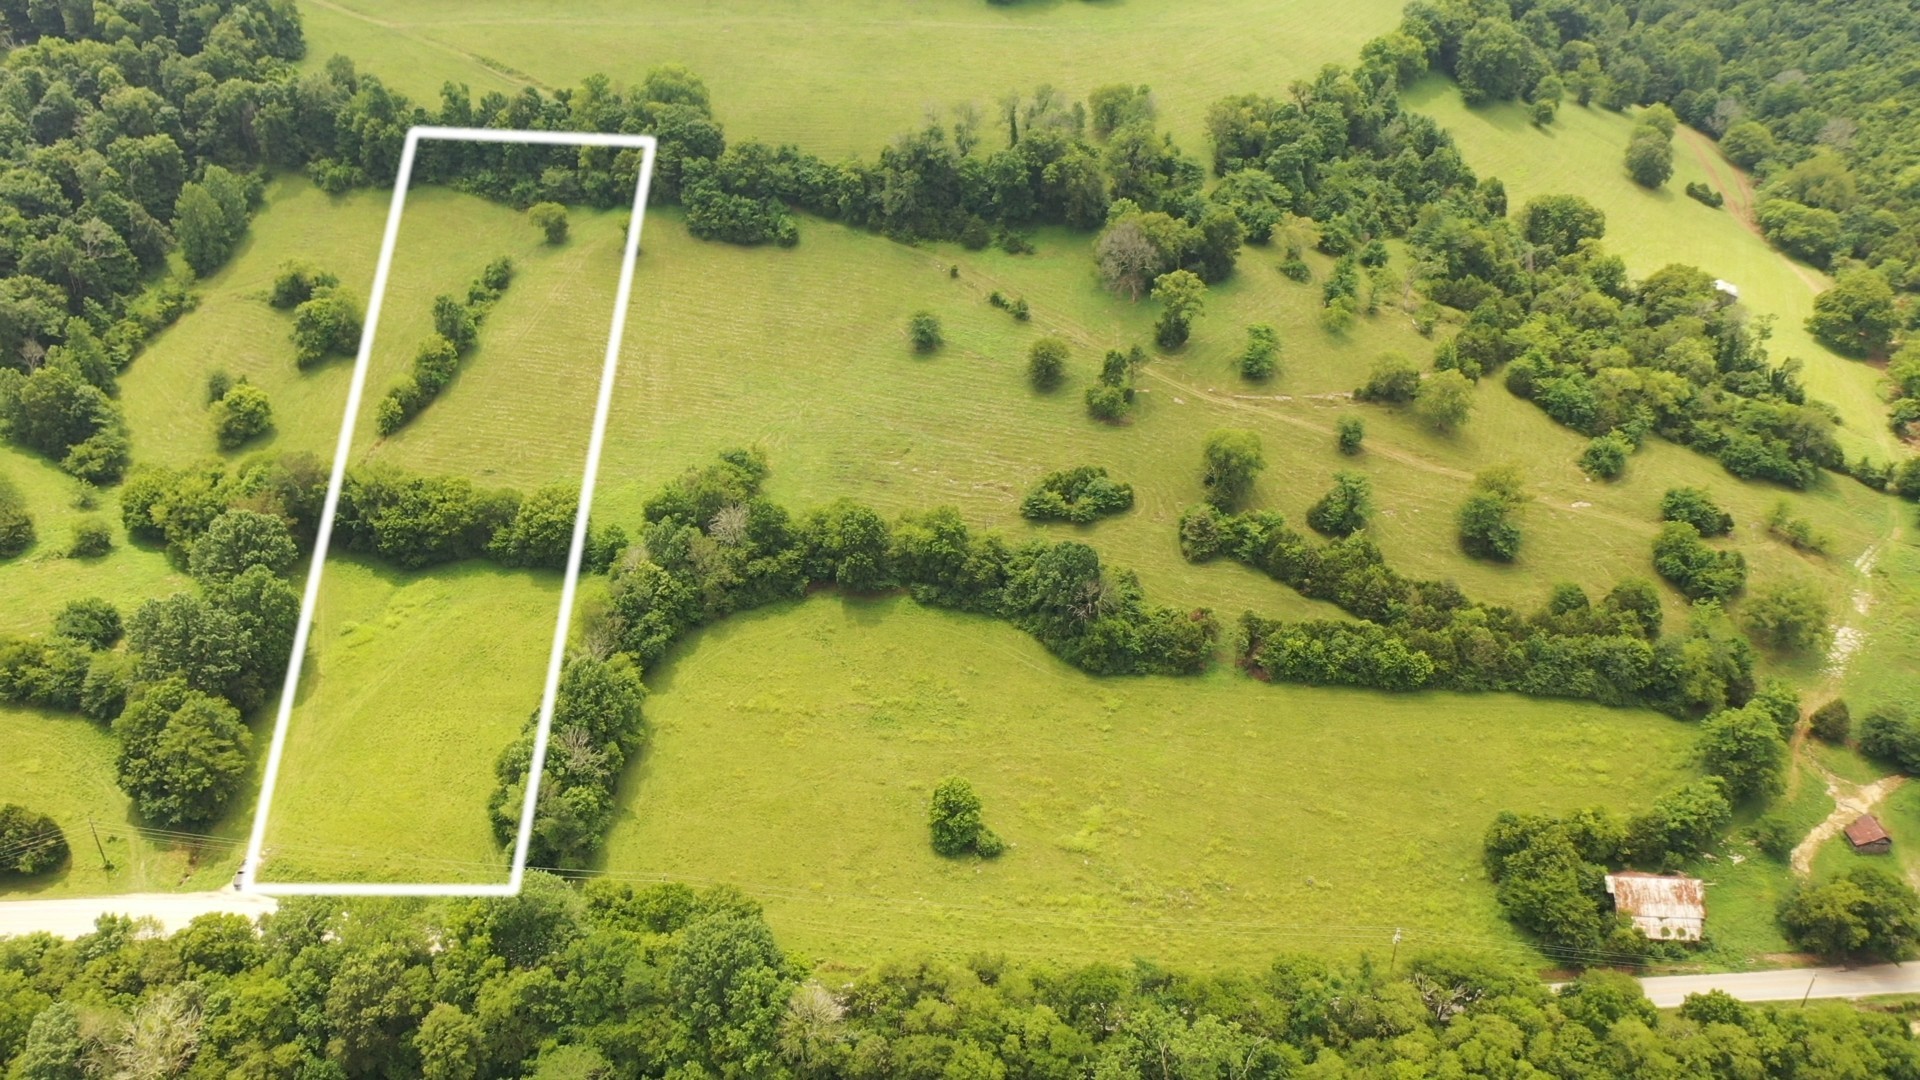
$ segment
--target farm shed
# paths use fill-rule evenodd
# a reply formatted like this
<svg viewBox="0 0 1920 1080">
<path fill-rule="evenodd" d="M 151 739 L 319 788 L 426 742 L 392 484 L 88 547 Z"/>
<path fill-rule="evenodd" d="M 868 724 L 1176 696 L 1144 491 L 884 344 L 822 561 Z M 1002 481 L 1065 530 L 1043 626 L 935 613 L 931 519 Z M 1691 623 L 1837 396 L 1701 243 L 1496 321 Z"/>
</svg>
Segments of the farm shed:
<svg viewBox="0 0 1920 1080">
<path fill-rule="evenodd" d="M 1860 817 L 1846 827 L 1844 833 L 1854 852 L 1860 854 L 1885 854 L 1891 849 L 1892 837 L 1874 815 L 1868 814 Z"/>
<path fill-rule="evenodd" d="M 1699 941 L 1702 935 L 1705 916 L 1703 883 L 1699 879 L 1678 875 L 1664 875 L 1627 871 L 1606 875 L 1605 883 L 1608 893 L 1613 897 L 1616 910 L 1629 916 L 1633 923 L 1650 940 Z"/>
</svg>

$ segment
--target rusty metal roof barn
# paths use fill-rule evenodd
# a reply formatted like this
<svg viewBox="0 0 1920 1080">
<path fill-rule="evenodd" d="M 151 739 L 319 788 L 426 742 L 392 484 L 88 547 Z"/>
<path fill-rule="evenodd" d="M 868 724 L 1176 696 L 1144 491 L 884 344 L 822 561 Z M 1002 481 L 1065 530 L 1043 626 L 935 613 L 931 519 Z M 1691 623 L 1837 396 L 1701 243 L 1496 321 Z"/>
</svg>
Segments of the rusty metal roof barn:
<svg viewBox="0 0 1920 1080">
<path fill-rule="evenodd" d="M 1871 848 L 1878 843 L 1883 849 L 1891 843 L 1891 836 L 1875 816 L 1868 814 L 1860 817 L 1846 827 L 1844 831 L 1847 839 L 1855 849 Z"/>
<path fill-rule="evenodd" d="M 1605 875 L 1607 893 L 1613 896 L 1616 909 L 1628 916 L 1649 940 L 1672 940 L 1697 941 L 1702 937 L 1705 915 L 1703 882 L 1698 879 L 1679 875 L 1661 875 L 1629 871 Z"/>
</svg>

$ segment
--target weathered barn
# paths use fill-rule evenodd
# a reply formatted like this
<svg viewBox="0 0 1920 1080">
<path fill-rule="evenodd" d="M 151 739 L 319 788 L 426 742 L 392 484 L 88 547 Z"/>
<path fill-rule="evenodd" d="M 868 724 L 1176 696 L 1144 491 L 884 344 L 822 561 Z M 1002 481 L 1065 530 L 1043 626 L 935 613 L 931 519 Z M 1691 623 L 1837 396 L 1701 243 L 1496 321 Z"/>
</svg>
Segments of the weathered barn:
<svg viewBox="0 0 1920 1080">
<path fill-rule="evenodd" d="M 1844 833 L 1855 854 L 1885 854 L 1891 849 L 1892 838 L 1877 818 L 1870 814 L 1861 816 L 1845 828 Z"/>
<path fill-rule="evenodd" d="M 1705 914 L 1703 883 L 1699 879 L 1678 875 L 1660 875 L 1641 872 L 1625 871 L 1606 875 L 1605 884 L 1617 911 L 1627 915 L 1649 940 L 1699 941 L 1703 933 Z"/>
</svg>

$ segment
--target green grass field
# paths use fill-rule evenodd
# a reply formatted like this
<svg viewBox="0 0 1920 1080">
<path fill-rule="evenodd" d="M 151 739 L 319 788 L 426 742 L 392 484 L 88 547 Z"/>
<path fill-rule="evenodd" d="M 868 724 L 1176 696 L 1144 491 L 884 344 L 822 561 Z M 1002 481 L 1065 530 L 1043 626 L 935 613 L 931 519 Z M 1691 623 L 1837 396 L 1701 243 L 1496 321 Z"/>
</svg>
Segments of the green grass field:
<svg viewBox="0 0 1920 1080">
<path fill-rule="evenodd" d="M 857 962 L 914 949 L 1123 960 L 1136 955 L 1227 966 L 1279 949 L 1383 952 L 1395 925 L 1425 944 L 1461 941 L 1501 950 L 1519 941 L 1497 913 L 1480 864 L 1479 836 L 1501 808 L 1635 807 L 1685 774 L 1691 726 L 1646 713 L 1504 696 L 1398 695 L 1263 685 L 1224 671 L 1199 679 L 1094 679 L 1065 666 L 1024 635 L 995 621 L 923 609 L 906 600 L 854 601 L 824 597 L 733 619 L 705 632 L 651 677 L 654 746 L 631 774 L 605 864 L 612 873 L 736 883 L 763 902 L 782 941 L 812 957 Z M 986 822 L 1012 845 L 999 861 L 942 860 L 929 849 L 925 800 L 946 775 L 967 776 L 984 799 Z"/>
<path fill-rule="evenodd" d="M 1233 964 L 1280 947 L 1379 951 L 1396 925 L 1413 939 L 1524 952 L 1479 869 L 1479 837 L 1497 810 L 1634 809 L 1687 773 L 1691 727 L 1643 713 L 1505 696 L 1393 695 L 1260 685 L 1225 667 L 1199 679 L 1098 680 L 1069 669 L 1007 625 L 888 601 L 827 598 L 739 617 L 699 633 L 648 676 L 656 745 L 627 776 L 606 873 L 740 884 L 766 903 L 783 940 L 812 955 L 854 963 L 914 948 Z M 768 494 L 797 511 L 848 495 L 891 514 L 951 503 L 971 522 L 1020 536 L 1080 537 L 1140 577 L 1152 601 L 1297 618 L 1340 614 L 1240 566 L 1182 561 L 1173 523 L 1199 495 L 1199 446 L 1215 427 L 1255 429 L 1269 460 L 1252 500 L 1298 521 L 1343 467 L 1371 478 L 1378 510 L 1370 533 L 1402 572 L 1458 581 L 1471 595 L 1531 610 L 1558 580 L 1600 590 L 1645 574 L 1662 491 L 1703 484 L 1734 513 L 1754 586 L 1805 577 L 1852 615 L 1845 664 L 1769 657 L 1767 671 L 1868 702 L 1920 692 L 1920 552 L 1897 504 L 1841 479 L 1800 494 L 1734 480 L 1703 455 L 1656 441 L 1612 485 L 1588 480 L 1574 465 L 1584 440 L 1489 379 L 1464 432 L 1435 436 L 1402 413 L 1346 399 L 1382 350 L 1428 361 L 1434 347 L 1392 303 L 1339 336 L 1318 325 L 1319 287 L 1282 278 L 1275 249 L 1248 247 L 1233 278 L 1213 289 L 1187 349 L 1151 360 L 1133 421 L 1114 427 L 1087 418 L 1081 397 L 1105 350 L 1150 340 L 1154 305 L 1118 300 L 1097 284 L 1088 236 L 1042 229 L 1033 255 L 902 244 L 809 218 L 795 249 L 741 248 L 693 240 L 675 209 L 649 212 L 595 511 L 634 530 L 642 500 L 665 480 L 731 446 L 759 445 L 773 464 Z M 905 37 L 879 29 L 899 12 L 849 0 L 794 15 L 744 11 L 738 0 L 668 13 L 598 3 L 553 17 L 489 2 L 428 13 L 388 0 L 308 1 L 309 64 L 340 51 L 424 100 L 448 77 L 484 91 L 683 61 L 706 75 L 730 134 L 795 142 L 818 154 L 870 153 L 932 105 L 992 98 L 1043 70 L 1070 99 L 1111 80 L 1154 84 L 1163 122 L 1197 153 L 1206 103 L 1231 92 L 1273 92 L 1391 26 L 1400 4 L 1371 1 L 1305 21 L 1237 0 L 1226 11 L 1155 3 L 919 4 Z M 467 565 L 407 576 L 349 559 L 332 562 L 268 839 L 272 878 L 498 881 L 505 869 L 485 814 L 494 760 L 535 706 L 558 592 L 554 578 Z M 411 194 L 369 383 L 356 456 L 525 488 L 578 477 L 618 265 L 621 214 L 575 211 L 572 241 L 548 249 L 518 213 L 431 188 Z M 350 295 L 366 297 L 388 202 L 384 191 L 327 197 L 299 178 L 278 178 L 236 258 L 206 282 L 201 307 L 154 341 L 122 381 L 137 460 L 180 465 L 216 455 L 202 403 L 210 370 L 244 375 L 270 393 L 280 430 L 245 452 L 332 451 L 351 361 L 295 371 L 286 315 L 263 302 L 277 266 L 297 256 L 337 272 Z M 1735 220 L 1678 194 L 1687 179 L 1732 180 L 1681 146 L 1672 190 L 1648 195 L 1619 174 L 1628 119 L 1570 106 L 1547 134 L 1507 110 L 1467 111 L 1449 86 L 1427 82 L 1410 99 L 1453 129 L 1472 164 L 1505 179 L 1515 206 L 1546 190 L 1582 193 L 1609 212 L 1609 242 L 1638 274 L 1681 259 L 1739 283 L 1751 310 L 1776 315 L 1776 355 L 1803 357 L 1810 389 L 1842 410 L 1849 450 L 1888 451 L 1874 371 L 1819 350 L 1799 328 L 1820 278 L 1781 259 Z M 92 565 L 59 558 L 76 489 L 48 464 L 9 453 L 0 464 L 19 479 L 43 525 L 39 548 L 1 566 L 1 630 L 38 631 L 65 600 L 94 592 L 127 605 L 186 584 L 160 554 L 126 547 Z M 503 253 L 521 269 L 452 386 L 401 434 L 378 441 L 370 412 L 430 326 L 429 305 Z M 6 777 L 19 798 L 70 819 L 111 803 L 111 741 L 83 721 L 14 710 L 0 717 L 63 764 Z M 1790 881 L 1784 867 L 1758 857 L 1707 863 L 1714 936 L 1707 963 L 1744 967 L 1783 950 L 1771 913 Z M 1457 551 L 1452 517 L 1475 470 L 1516 461 L 1531 485 L 1523 557 L 1511 567 L 1472 562 Z M 1013 850 L 997 864 L 943 863 L 928 852 L 923 809 L 930 785 L 952 771 L 971 777 Z M 1016 515 L 1021 494 L 1045 472 L 1099 464 L 1136 487 L 1135 509 L 1091 527 L 1030 526 Z M 1766 536 L 1761 519 L 1780 500 L 1833 537 L 1828 556 L 1805 556 Z M 1282 374 L 1256 387 L 1233 371 L 1248 323 L 1280 328 Z M 1067 385 L 1038 395 L 1023 376 L 1028 346 L 1050 333 L 1072 345 Z M 948 343 L 929 358 L 912 354 L 903 327 L 921 309 L 940 316 Z M 1334 452 L 1334 422 L 1354 411 L 1369 428 L 1362 456 Z M 1805 781 L 1782 805 L 1810 826 L 1831 804 Z M 1019 323 L 986 302 L 995 289 L 1030 302 L 1033 321 Z M 77 869 L 55 889 L 121 888 Z M 245 831 L 242 810 L 214 831 Z M 950 70 L 933 100 L 918 89 Z"/>
<path fill-rule="evenodd" d="M 343 556 L 329 561 L 269 822 L 263 876 L 270 880 L 503 881 L 507 864 L 492 836 L 485 805 L 494 783 L 494 762 L 538 704 L 558 602 L 557 574 L 508 571 L 475 562 L 412 576 Z"/>
<path fill-rule="evenodd" d="M 977 0 L 922 0 L 906 7 L 892 0 L 824 0 L 798 7 L 729 0 L 694 5 L 590 0 L 557 10 L 494 0 L 455 6 L 426 5 L 410 0 L 302 0 L 310 68 L 343 53 L 420 102 L 432 104 L 447 80 L 511 94 L 523 85 L 570 86 L 594 72 L 635 84 L 651 66 L 684 63 L 707 79 L 714 109 L 732 137 L 794 143 L 830 159 L 849 154 L 870 156 L 895 135 L 923 123 L 926 111 L 973 101 L 988 118 L 1001 95 L 1049 83 L 1070 101 L 1108 83 L 1146 83 L 1155 90 L 1162 125 L 1198 153 L 1205 108 L 1223 96 L 1251 92 L 1282 94 L 1290 80 L 1309 77 L 1326 63 L 1352 64 L 1362 43 L 1396 26 L 1402 0 L 1358 0 L 1331 11 L 1303 0 L 1222 0 L 1199 6 L 1172 0 L 1084 3 L 1079 0 L 1037 0 L 1000 7 Z"/>
</svg>

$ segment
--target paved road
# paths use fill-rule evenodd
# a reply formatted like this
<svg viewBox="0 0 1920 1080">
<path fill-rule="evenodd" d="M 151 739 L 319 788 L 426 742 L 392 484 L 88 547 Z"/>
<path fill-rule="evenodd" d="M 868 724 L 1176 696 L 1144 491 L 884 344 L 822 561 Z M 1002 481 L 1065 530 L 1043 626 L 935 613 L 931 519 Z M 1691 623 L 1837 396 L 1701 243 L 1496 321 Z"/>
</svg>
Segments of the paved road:
<svg viewBox="0 0 1920 1080">
<path fill-rule="evenodd" d="M 1686 995 L 1720 989 L 1746 1002 L 1799 1001 L 1811 991 L 1812 998 L 1854 998 L 1884 994 L 1920 993 L 1920 962 L 1902 965 L 1884 964 L 1850 969 L 1835 967 L 1806 968 L 1744 973 L 1648 977 L 1640 980 L 1650 1000 L 1658 1007 L 1678 1006 Z"/>
<path fill-rule="evenodd" d="M 169 933 L 185 927 L 194 917 L 213 912 L 236 913 L 256 918 L 274 911 L 278 904 L 274 898 L 227 889 L 215 892 L 160 894 L 130 894 L 110 897 L 12 901 L 0 903 L 0 937 L 42 931 L 69 938 L 92 932 L 95 920 L 104 913 L 155 917 Z"/>
</svg>

